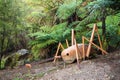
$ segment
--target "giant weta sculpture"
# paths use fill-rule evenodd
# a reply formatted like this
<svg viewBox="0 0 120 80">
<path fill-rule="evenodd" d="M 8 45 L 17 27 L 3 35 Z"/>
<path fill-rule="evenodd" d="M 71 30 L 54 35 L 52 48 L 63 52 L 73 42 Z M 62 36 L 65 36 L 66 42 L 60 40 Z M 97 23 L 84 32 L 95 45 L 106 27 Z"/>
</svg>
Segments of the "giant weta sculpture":
<svg viewBox="0 0 120 80">
<path fill-rule="evenodd" d="M 69 63 L 73 63 L 76 59 L 76 45 L 75 45 L 68 47 L 68 48 L 63 50 L 61 54 L 61 56 L 64 62 Z M 78 49 L 80 54 L 78 54 L 78 59 L 80 59 L 84 58 L 84 55 L 82 54 L 83 52 L 83 47 L 82 46 L 84 45 L 85 51 L 85 57 L 87 52 L 88 47 L 87 43 L 86 45 L 82 44 L 83 43 L 79 44 L 78 45 Z M 94 53 L 95 53 L 95 49 L 93 47 L 91 50 L 91 54 Z"/>
<path fill-rule="evenodd" d="M 99 36 L 98 31 L 96 24 L 95 24 L 93 28 L 93 29 L 90 40 L 89 40 L 85 37 L 83 35 L 82 39 L 82 43 L 81 44 L 77 44 L 76 40 L 74 36 L 74 31 L 72 28 L 72 46 L 69 46 L 67 39 L 66 42 L 68 48 L 64 49 L 63 45 L 60 43 L 59 44 L 55 55 L 53 63 L 54 61 L 54 64 L 57 58 L 62 58 L 65 63 L 73 63 L 77 58 L 77 62 L 79 66 L 79 60 L 81 59 L 85 59 L 85 57 L 90 57 L 88 56 L 92 53 L 94 53 L 94 48 L 90 46 L 93 45 L 98 48 L 98 49 L 102 51 L 102 54 L 107 54 L 107 52 L 106 51 L 102 49 L 102 46 L 101 41 Z M 100 47 L 93 43 L 94 33 L 96 32 L 97 33 L 99 42 L 100 43 Z M 64 50 L 62 51 L 60 56 L 58 56 L 58 52 L 60 48 L 60 47 Z M 84 44 L 84 40 L 86 40 L 90 43 L 88 44 Z"/>
</svg>

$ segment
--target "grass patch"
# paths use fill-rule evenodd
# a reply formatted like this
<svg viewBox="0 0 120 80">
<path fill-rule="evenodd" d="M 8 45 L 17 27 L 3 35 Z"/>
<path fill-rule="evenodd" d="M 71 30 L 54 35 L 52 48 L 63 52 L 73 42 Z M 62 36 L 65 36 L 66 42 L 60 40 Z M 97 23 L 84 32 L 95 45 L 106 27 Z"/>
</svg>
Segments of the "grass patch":
<svg viewBox="0 0 120 80">
<path fill-rule="evenodd" d="M 38 74 L 34 77 L 43 77 L 45 74 L 45 72 L 42 72 Z"/>
<path fill-rule="evenodd" d="M 24 80 L 24 79 L 16 77 L 17 78 L 12 79 L 15 80 Z"/>
<path fill-rule="evenodd" d="M 57 68 L 53 68 L 55 69 L 52 69 L 46 72 L 42 72 L 34 76 L 35 77 L 39 77 L 39 78 L 43 77 L 46 73 L 49 73 L 53 71 L 57 70 Z"/>
</svg>

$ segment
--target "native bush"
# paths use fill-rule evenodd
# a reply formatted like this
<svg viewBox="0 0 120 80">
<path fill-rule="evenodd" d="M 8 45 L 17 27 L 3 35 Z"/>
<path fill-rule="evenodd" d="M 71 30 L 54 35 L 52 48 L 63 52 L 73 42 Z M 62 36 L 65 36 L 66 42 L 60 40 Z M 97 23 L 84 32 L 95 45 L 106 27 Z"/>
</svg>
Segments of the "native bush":
<svg viewBox="0 0 120 80">
<path fill-rule="evenodd" d="M 109 16 L 106 21 L 107 25 L 107 30 L 106 35 L 109 51 L 111 47 L 113 50 L 119 48 L 120 42 L 120 25 L 118 24 L 120 24 L 119 20 L 120 22 L 120 15 L 119 17 L 120 13 L 119 13 L 114 16 Z"/>
<path fill-rule="evenodd" d="M 52 52 L 52 49 L 49 48 L 53 48 L 53 49 L 58 46 L 56 45 L 60 42 L 65 42 L 65 39 L 70 39 L 70 34 L 71 28 L 66 27 L 66 23 L 61 23 L 63 24 L 56 25 L 52 27 L 50 27 L 44 26 L 40 28 L 40 31 L 35 33 L 29 34 L 30 37 L 32 37 L 36 38 L 29 43 L 31 45 L 32 49 L 32 53 L 35 59 L 39 58 L 41 54 L 42 56 L 43 54 L 43 53 L 39 51 L 44 51 L 45 49 L 50 52 Z M 47 51 L 46 53 L 48 53 Z"/>
<path fill-rule="evenodd" d="M 1 60 L 1 62 L 0 69 L 4 69 L 5 67 L 6 62 L 8 58 L 9 57 L 5 57 L 3 56 Z"/>
</svg>

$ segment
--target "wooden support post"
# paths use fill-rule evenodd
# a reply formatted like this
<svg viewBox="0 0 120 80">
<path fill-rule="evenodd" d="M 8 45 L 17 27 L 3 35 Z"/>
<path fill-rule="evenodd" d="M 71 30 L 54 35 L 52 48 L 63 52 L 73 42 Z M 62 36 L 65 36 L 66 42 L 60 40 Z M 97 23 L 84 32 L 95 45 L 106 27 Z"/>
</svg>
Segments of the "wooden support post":
<svg viewBox="0 0 120 80">
<path fill-rule="evenodd" d="M 74 39 L 75 38 L 74 33 L 74 29 L 72 29 L 72 38 L 71 36 L 72 44 L 70 45 L 74 45 L 75 44 Z"/>
<path fill-rule="evenodd" d="M 98 38 L 100 46 L 100 48 L 102 48 L 103 50 L 102 44 L 99 33 L 98 32 L 98 28 L 96 26 L 96 31 Z M 104 54 L 104 52 L 102 51 L 103 56 Z"/>
<path fill-rule="evenodd" d="M 83 49 L 82 58 L 85 59 L 85 48 L 84 44 L 85 46 L 84 41 L 84 37 L 82 35 L 82 42 L 83 46 L 82 47 Z"/>
<path fill-rule="evenodd" d="M 62 44 L 60 42 L 60 47 L 61 47 L 63 51 L 64 49 L 64 48 Z"/>
<path fill-rule="evenodd" d="M 69 44 L 67 39 L 66 38 L 67 49 L 69 46 Z"/>
<path fill-rule="evenodd" d="M 74 38 L 75 44 L 76 54 L 77 64 L 80 69 L 79 58 L 82 59 L 81 53 L 80 53 L 76 40 Z"/>
<path fill-rule="evenodd" d="M 86 55 L 88 58 L 90 53 L 92 43 L 91 43 L 93 40 L 96 27 L 96 24 L 94 24 L 93 30 L 91 35 L 90 42 L 88 46 L 87 52 Z"/>
<path fill-rule="evenodd" d="M 55 54 L 56 57 L 58 54 L 58 52 L 60 48 L 60 44 L 59 42 L 57 50 Z M 55 57 L 54 58 L 54 62 L 53 60 L 54 64 L 57 58 Z"/>
<path fill-rule="evenodd" d="M 98 46 L 92 42 L 89 41 L 91 40 L 88 40 L 85 36 L 84 39 L 85 39 L 90 43 L 99 49 L 106 54 L 109 54 L 107 52 Z"/>
<path fill-rule="evenodd" d="M 60 56 L 58 56 L 58 52 L 60 48 L 61 47 L 64 51 L 64 49 L 63 45 L 59 42 L 57 50 L 55 54 L 54 61 L 53 60 L 54 64 L 57 58 L 60 58 Z"/>
</svg>

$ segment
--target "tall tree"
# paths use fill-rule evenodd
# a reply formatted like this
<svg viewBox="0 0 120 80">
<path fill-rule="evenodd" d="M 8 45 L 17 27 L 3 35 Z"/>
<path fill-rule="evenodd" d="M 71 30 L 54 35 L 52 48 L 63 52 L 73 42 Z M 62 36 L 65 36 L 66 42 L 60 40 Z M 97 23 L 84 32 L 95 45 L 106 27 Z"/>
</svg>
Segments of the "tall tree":
<svg viewBox="0 0 120 80">
<path fill-rule="evenodd" d="M 1 62 L 2 56 L 5 55 L 6 51 L 7 52 L 13 51 L 12 50 L 17 48 L 18 47 L 20 38 L 19 39 L 19 34 L 20 34 L 24 33 L 22 32 L 25 28 L 24 27 L 23 18 L 22 18 L 24 13 L 22 12 L 24 12 L 24 8 L 21 9 L 21 5 L 24 4 L 22 1 L 16 0 L 0 0 L 0 64 Z"/>
</svg>

